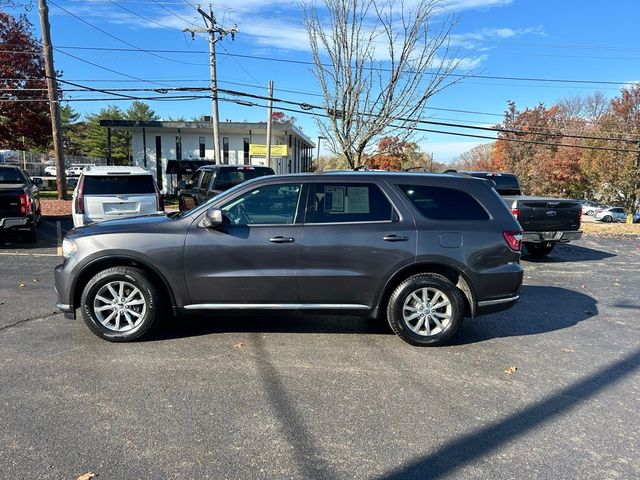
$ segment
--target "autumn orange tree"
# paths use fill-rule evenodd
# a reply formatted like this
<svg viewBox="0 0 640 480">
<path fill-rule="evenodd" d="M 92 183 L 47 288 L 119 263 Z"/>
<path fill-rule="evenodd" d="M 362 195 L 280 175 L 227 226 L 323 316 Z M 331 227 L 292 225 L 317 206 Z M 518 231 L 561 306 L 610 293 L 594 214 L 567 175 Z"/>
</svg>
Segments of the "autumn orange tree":
<svg viewBox="0 0 640 480">
<path fill-rule="evenodd" d="M 376 151 L 368 157 L 367 163 L 370 168 L 396 171 L 411 167 L 425 167 L 428 169 L 432 162 L 427 162 L 430 158 L 421 151 L 417 143 L 405 141 L 395 136 L 388 136 L 383 138 L 378 142 Z"/>
</svg>

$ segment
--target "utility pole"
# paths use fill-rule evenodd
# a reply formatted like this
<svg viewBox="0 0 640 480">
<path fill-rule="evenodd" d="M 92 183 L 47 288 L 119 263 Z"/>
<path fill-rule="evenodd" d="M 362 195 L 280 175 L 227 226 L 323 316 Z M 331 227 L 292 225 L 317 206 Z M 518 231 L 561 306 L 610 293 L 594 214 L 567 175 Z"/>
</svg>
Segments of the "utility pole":
<svg viewBox="0 0 640 480">
<path fill-rule="evenodd" d="M 266 132 L 266 160 L 267 166 L 271 167 L 271 141 L 272 119 L 272 109 L 273 87 L 273 81 L 270 80 L 268 83 L 268 98 L 269 96 L 268 105 L 268 114 Z"/>
<path fill-rule="evenodd" d="M 217 27 L 216 19 L 213 13 L 212 4 L 209 4 L 209 13 L 204 12 L 199 6 L 197 10 L 203 18 L 206 28 L 187 28 L 182 31 L 190 32 L 194 38 L 196 33 L 209 33 L 210 68 L 212 107 L 212 122 L 213 132 L 214 158 L 215 164 L 221 164 L 220 158 L 219 135 L 219 122 L 216 73 L 216 60 L 215 43 L 223 39 L 227 34 L 231 34 L 232 40 L 238 31 L 237 25 L 229 29 Z"/>
<path fill-rule="evenodd" d="M 66 199 L 66 191 L 67 187 L 66 180 L 65 163 L 64 159 L 61 122 L 57 88 L 56 75 L 53 62 L 53 54 L 51 42 L 50 28 L 48 8 L 46 0 L 38 0 L 39 8 L 39 16 L 41 25 L 43 53 L 45 61 L 45 71 L 52 128 L 53 145 L 54 149 L 56 167 L 57 183 L 57 193 L 58 199 Z"/>
</svg>

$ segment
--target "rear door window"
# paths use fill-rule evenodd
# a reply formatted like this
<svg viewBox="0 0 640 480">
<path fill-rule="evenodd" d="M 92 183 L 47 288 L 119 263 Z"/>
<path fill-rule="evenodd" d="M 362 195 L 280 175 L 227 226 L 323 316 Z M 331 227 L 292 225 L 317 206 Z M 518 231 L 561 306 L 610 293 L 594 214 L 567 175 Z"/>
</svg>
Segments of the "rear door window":
<svg viewBox="0 0 640 480">
<path fill-rule="evenodd" d="M 154 178 L 150 175 L 137 175 L 133 176 L 123 175 L 110 175 L 108 176 L 85 176 L 83 184 L 83 193 L 86 195 L 124 195 L 147 194 L 155 194 Z"/>
<path fill-rule="evenodd" d="M 424 217 L 434 220 L 453 220 L 457 221 L 480 220 L 487 220 L 490 218 L 488 214 L 478 201 L 464 191 L 452 188 L 418 185 L 398 185 L 401 191 Z"/>
<path fill-rule="evenodd" d="M 319 183 L 311 185 L 310 206 L 306 223 L 341 223 L 393 221 L 396 217 L 395 212 L 391 203 L 377 185 L 360 183 Z"/>
</svg>

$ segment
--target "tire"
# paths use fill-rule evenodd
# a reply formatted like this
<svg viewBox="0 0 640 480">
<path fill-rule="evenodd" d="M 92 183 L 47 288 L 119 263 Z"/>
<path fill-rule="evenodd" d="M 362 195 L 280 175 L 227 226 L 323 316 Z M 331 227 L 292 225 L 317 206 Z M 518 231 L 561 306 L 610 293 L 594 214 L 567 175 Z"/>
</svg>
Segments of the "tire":
<svg viewBox="0 0 640 480">
<path fill-rule="evenodd" d="M 148 334 L 159 321 L 163 310 L 160 293 L 143 270 L 131 267 L 117 266 L 101 271 L 89 280 L 82 293 L 81 302 L 81 308 L 83 319 L 91 331 L 102 339 L 113 342 L 124 342 L 139 339 Z M 122 298 L 130 298 L 128 308 L 126 303 L 122 302 Z M 114 303 L 109 301 L 115 299 L 120 301 Z"/>
<path fill-rule="evenodd" d="M 407 343 L 416 346 L 439 346 L 445 344 L 461 327 L 465 310 L 465 300 L 462 292 L 445 277 L 437 274 L 423 273 L 408 278 L 398 285 L 391 295 L 387 305 L 387 316 L 389 324 L 394 333 Z M 437 305 L 447 301 L 447 304 L 431 311 L 430 304 L 435 298 Z"/>
<path fill-rule="evenodd" d="M 556 244 L 550 243 L 524 243 L 525 248 L 530 256 L 537 258 L 545 256 L 551 252 L 554 248 Z"/>
<path fill-rule="evenodd" d="M 602 221 L 606 223 L 611 223 L 613 219 L 610 215 L 606 215 L 608 216 L 603 217 Z"/>
</svg>

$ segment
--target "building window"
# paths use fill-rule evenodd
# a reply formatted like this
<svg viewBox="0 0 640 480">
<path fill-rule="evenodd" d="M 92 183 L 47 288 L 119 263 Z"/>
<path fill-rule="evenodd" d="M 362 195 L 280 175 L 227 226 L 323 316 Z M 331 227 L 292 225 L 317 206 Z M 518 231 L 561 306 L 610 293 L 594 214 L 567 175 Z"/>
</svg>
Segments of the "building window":
<svg viewBox="0 0 640 480">
<path fill-rule="evenodd" d="M 199 154 L 200 158 L 205 158 L 205 137 L 199 137 Z"/>
<path fill-rule="evenodd" d="M 243 158 L 245 166 L 250 164 L 249 147 L 250 143 L 250 139 L 248 138 L 243 138 Z"/>
<path fill-rule="evenodd" d="M 176 160 L 181 160 L 182 158 L 182 151 L 181 136 L 177 135 L 179 136 L 176 136 Z"/>
<path fill-rule="evenodd" d="M 156 179 L 159 189 L 162 190 L 163 186 L 162 156 L 161 136 L 155 136 L 156 162 Z"/>
<path fill-rule="evenodd" d="M 229 164 L 229 138 L 227 137 L 223 137 L 223 164 Z"/>
</svg>

